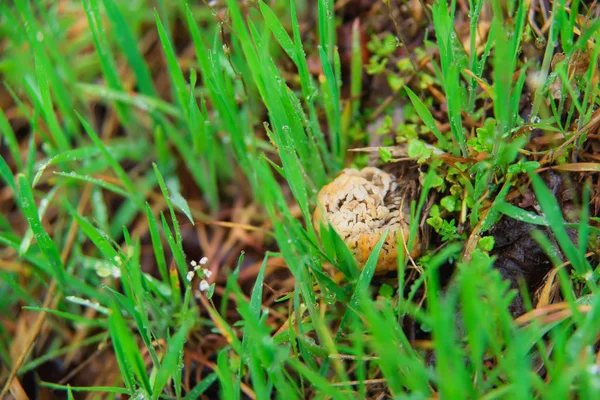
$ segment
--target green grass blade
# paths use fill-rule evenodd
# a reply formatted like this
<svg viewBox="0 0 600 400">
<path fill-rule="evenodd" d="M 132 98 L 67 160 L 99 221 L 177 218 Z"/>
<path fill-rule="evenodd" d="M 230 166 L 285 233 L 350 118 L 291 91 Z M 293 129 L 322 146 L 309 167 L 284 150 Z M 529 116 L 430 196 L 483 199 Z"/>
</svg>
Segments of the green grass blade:
<svg viewBox="0 0 600 400">
<path fill-rule="evenodd" d="M 109 47 L 105 40 L 106 34 L 102 25 L 98 0 L 82 0 L 88 23 L 96 50 L 102 71 L 104 75 L 109 88 L 119 91 L 123 91 L 123 87 Z M 117 102 L 115 106 L 121 121 L 127 126 L 130 121 L 129 113 L 124 104 Z"/>
<path fill-rule="evenodd" d="M 155 9 L 155 18 L 158 32 L 169 70 L 171 79 L 173 84 L 177 102 L 180 109 L 183 109 L 187 119 L 186 95 L 188 91 L 185 79 L 177 61 L 174 50 L 157 11 Z"/>
<path fill-rule="evenodd" d="M 156 93 L 148 66 L 138 48 L 137 40 L 134 36 L 126 20 L 113 0 L 103 0 L 103 4 L 115 33 L 114 37 L 121 48 L 135 74 L 137 82 L 139 86 L 140 92 L 147 96 L 152 97 L 156 96 Z"/>
<path fill-rule="evenodd" d="M 158 371 L 153 390 L 153 398 L 157 399 L 162 392 L 168 381 L 176 375 L 176 371 L 180 368 L 180 365 L 183 354 L 183 350 L 187 335 L 192 325 L 186 322 L 176 334 L 169 339 L 167 347 L 167 352 L 162 362 Z"/>
<path fill-rule="evenodd" d="M 19 190 L 18 194 L 22 211 L 26 218 L 30 226 L 42 253 L 49 263 L 51 267 L 54 278 L 58 280 L 63 286 L 65 283 L 65 270 L 58 249 L 50 237 L 46 232 L 41 222 L 36 203 L 27 178 L 23 174 L 18 174 L 17 181 Z"/>
<path fill-rule="evenodd" d="M 121 373 L 129 389 L 131 394 L 133 393 L 135 377 L 147 394 L 153 392 L 146 371 L 143 359 L 136 342 L 125 321 L 121 315 L 121 309 L 115 305 L 112 310 L 109 320 L 110 333 L 117 360 L 121 369 Z"/>
<path fill-rule="evenodd" d="M 541 177 L 534 173 L 529 173 L 536 197 L 543 211 L 553 233 L 560 246 L 567 258 L 572 264 L 578 275 L 583 276 L 588 272 L 593 270 L 585 258 L 580 255 L 577 246 L 572 242 L 567 233 L 561 209 L 555 197 L 545 184 Z"/>
<path fill-rule="evenodd" d="M 77 113 L 77 116 L 88 135 L 92 141 L 100 150 L 127 191 L 133 198 L 139 209 L 143 209 L 143 202 L 141 197 L 132 180 L 118 162 L 109 151 L 88 123 Z"/>
<path fill-rule="evenodd" d="M 416 94 L 409 88 L 407 86 L 403 86 L 408 95 L 417 113 L 423 122 L 434 134 L 438 140 L 441 148 L 445 149 L 449 149 L 453 148 L 448 144 L 448 142 L 439 130 L 431 113 L 429 110 Z"/>
</svg>

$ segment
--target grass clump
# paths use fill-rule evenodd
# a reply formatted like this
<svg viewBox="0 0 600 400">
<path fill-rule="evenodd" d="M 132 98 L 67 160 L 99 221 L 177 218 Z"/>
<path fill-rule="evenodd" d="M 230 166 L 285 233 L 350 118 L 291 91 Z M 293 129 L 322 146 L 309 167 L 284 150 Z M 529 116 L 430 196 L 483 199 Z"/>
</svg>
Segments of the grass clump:
<svg viewBox="0 0 600 400">
<path fill-rule="evenodd" d="M 598 292 L 598 62 L 600 35 L 598 8 L 578 1 L 555 1 L 550 10 L 524 1 L 410 2 L 398 7 L 319 0 L 316 7 L 306 1 L 250 2 L 227 1 L 202 4 L 133 1 L 128 6 L 112 0 L 52 2 L 21 0 L 0 6 L 0 31 L 2 90 L 0 175 L 4 183 L 0 219 L 0 361 L 1 395 L 90 397 L 183 398 L 373 398 L 390 397 L 499 398 L 596 397 L 598 393 L 597 335 Z M 386 235 L 379 239 L 361 270 L 337 232 L 313 221 L 318 191 L 344 167 L 368 165 L 404 169 L 398 180 L 418 189 L 410 204 L 410 233 L 396 271 L 383 277 L 375 273 Z M 416 241 L 428 247 L 417 260 L 406 255 Z M 383 24 L 368 26 L 367 14 Z"/>
</svg>

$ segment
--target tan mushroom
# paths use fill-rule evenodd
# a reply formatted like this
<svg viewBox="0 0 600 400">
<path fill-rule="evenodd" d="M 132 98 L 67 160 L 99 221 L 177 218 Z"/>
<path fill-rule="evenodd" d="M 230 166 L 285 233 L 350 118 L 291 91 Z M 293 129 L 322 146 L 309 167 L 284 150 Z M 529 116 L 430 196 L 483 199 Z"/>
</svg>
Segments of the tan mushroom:
<svg viewBox="0 0 600 400">
<path fill-rule="evenodd" d="M 397 269 L 398 241 L 403 252 L 402 239 L 406 244 L 409 234 L 410 201 L 406 198 L 409 192 L 405 185 L 401 185 L 394 176 L 374 167 L 368 167 L 359 171 L 355 169 L 346 169 L 333 181 L 322 188 L 318 195 L 318 206 L 313 216 L 313 223 L 318 231 L 321 223 L 330 224 L 353 252 L 360 267 L 364 266 L 373 249 L 386 230 L 389 232 L 379 256 L 376 273 L 384 273 Z M 420 244 L 417 237 L 410 254 L 414 257 L 419 255 Z"/>
</svg>

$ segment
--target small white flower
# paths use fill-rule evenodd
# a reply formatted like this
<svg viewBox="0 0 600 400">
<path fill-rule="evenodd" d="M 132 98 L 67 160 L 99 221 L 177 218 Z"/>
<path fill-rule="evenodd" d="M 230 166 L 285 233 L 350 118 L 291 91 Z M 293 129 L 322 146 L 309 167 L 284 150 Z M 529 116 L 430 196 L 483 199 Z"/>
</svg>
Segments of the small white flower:
<svg viewBox="0 0 600 400">
<path fill-rule="evenodd" d="M 117 265 L 120 265 L 121 264 L 121 260 L 119 256 L 117 254 L 115 257 L 114 255 L 114 260 L 116 264 L 117 262 Z"/>
<path fill-rule="evenodd" d="M 196 267 L 197 266 L 197 262 L 194 260 L 190 262 L 190 264 L 192 267 Z"/>
<path fill-rule="evenodd" d="M 112 270 L 112 274 L 113 278 L 117 279 L 120 278 L 121 274 L 121 270 L 119 268 L 115 267 Z"/>
<path fill-rule="evenodd" d="M 202 293 L 203 292 L 209 289 L 210 285 L 209 284 L 206 280 L 201 280 L 200 284 L 199 285 L 199 289 Z"/>
<path fill-rule="evenodd" d="M 194 271 L 196 271 L 200 270 L 201 266 L 199 265 L 195 265 L 194 267 Z"/>
<path fill-rule="evenodd" d="M 212 270 L 211 272 L 210 270 L 205 268 L 204 270 L 203 268 L 203 273 L 206 278 L 210 278 L 212 274 Z"/>
<path fill-rule="evenodd" d="M 195 271 L 189 271 L 186 276 L 187 281 L 190 282 L 191 282 L 194 276 Z"/>
<path fill-rule="evenodd" d="M 208 260 L 208 258 L 206 257 L 202 257 L 199 262 L 200 265 L 204 265 L 207 264 Z"/>
</svg>

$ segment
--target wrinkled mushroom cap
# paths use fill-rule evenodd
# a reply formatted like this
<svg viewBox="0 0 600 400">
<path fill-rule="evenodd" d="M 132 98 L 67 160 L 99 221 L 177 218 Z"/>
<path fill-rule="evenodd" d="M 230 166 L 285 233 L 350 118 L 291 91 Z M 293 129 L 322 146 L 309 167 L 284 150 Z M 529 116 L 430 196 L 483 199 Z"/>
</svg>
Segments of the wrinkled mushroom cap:
<svg viewBox="0 0 600 400">
<path fill-rule="evenodd" d="M 318 195 L 318 206 L 313 217 L 313 222 L 317 230 L 321 223 L 329 223 L 352 251 L 360 267 L 363 267 L 375 246 L 385 232 L 389 231 L 379 257 L 376 272 L 380 274 L 397 269 L 398 242 L 408 240 L 409 232 L 409 201 L 405 199 L 407 192 L 401 187 L 395 177 L 377 168 L 368 167 L 359 171 L 355 169 L 346 169 L 332 182 L 322 188 Z M 416 238 L 411 254 L 414 258 L 418 255 L 419 242 Z M 400 243 L 400 251 L 404 251 L 404 246 Z"/>
</svg>

